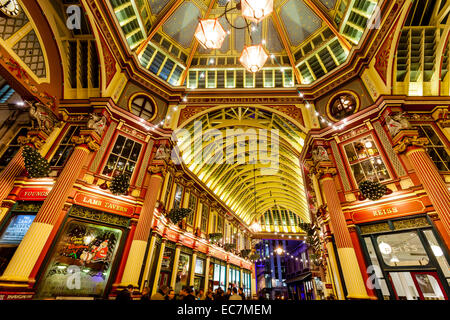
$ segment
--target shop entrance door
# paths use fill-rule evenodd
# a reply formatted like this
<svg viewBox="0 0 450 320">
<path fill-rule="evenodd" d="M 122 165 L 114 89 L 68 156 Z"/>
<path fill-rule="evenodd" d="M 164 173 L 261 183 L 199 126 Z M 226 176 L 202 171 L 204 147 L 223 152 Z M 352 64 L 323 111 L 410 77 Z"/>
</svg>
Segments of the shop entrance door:
<svg viewBox="0 0 450 320">
<path fill-rule="evenodd" d="M 389 272 L 388 275 L 396 296 L 397 300 L 447 300 L 447 296 L 436 272 Z"/>
</svg>

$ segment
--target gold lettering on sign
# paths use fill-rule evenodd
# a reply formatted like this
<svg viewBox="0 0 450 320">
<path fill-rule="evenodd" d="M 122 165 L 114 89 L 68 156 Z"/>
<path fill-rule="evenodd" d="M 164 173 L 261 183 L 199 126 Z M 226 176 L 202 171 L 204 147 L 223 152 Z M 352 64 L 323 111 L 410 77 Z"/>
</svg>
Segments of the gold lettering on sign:
<svg viewBox="0 0 450 320">
<path fill-rule="evenodd" d="M 374 210 L 373 212 L 373 216 L 383 216 L 393 214 L 398 212 L 398 208 L 397 207 L 393 207 L 391 208 L 384 209 L 378 210 Z"/>
</svg>

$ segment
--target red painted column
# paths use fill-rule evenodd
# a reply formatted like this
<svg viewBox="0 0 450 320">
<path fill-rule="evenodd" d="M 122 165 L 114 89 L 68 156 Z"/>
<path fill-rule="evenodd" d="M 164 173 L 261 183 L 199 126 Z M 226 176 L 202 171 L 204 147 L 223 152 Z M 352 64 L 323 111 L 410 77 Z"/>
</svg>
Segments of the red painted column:
<svg viewBox="0 0 450 320">
<path fill-rule="evenodd" d="M 162 184 L 164 167 L 151 167 L 150 169 L 152 173 L 145 197 L 141 213 L 140 214 L 136 229 L 123 275 L 120 286 L 124 286 L 131 284 L 134 286 L 138 286 L 139 278 L 146 251 L 148 240 L 152 225 L 153 215 L 159 191 Z M 151 251 L 153 248 L 149 248 Z"/>
<path fill-rule="evenodd" d="M 409 160 L 432 203 L 443 225 L 446 235 L 450 235 L 450 193 L 444 181 L 436 167 L 424 148 L 416 146 L 408 146 L 407 148 L 406 155 Z"/>
<path fill-rule="evenodd" d="M 115 288 L 118 286 L 121 281 L 126 264 L 129 254 L 132 242 L 136 229 L 136 221 L 132 221 L 130 231 L 125 245 L 122 254 L 122 259 L 119 266 L 116 277 L 115 282 L 113 286 Z"/>
<path fill-rule="evenodd" d="M 43 204 L 26 234 L 20 244 L 0 280 L 4 281 L 27 282 L 35 265 L 41 255 L 46 253 L 42 251 L 49 249 L 45 245 L 52 232 L 54 226 L 57 222 L 63 210 L 64 205 L 71 190 L 83 167 L 86 163 L 90 152 L 98 149 L 98 144 L 95 142 L 101 140 L 97 134 L 89 130 L 81 131 L 82 137 L 74 137 L 73 142 L 77 145 Z"/>
<path fill-rule="evenodd" d="M 358 262 L 360 269 L 361 274 L 363 278 L 365 285 L 366 283 L 366 289 L 369 295 L 370 299 L 374 300 L 378 300 L 377 296 L 374 290 L 371 288 L 367 286 L 368 281 L 369 277 L 367 271 L 367 265 L 363 256 L 362 249 L 359 242 L 358 235 L 354 226 L 350 227 L 349 228 L 350 234 L 353 246 L 354 247 Z"/>
<path fill-rule="evenodd" d="M 43 141 L 48 138 L 48 135 L 40 131 L 30 131 L 26 137 L 22 136 L 18 138 L 18 141 L 22 146 L 4 169 L 0 173 L 0 205 L 4 199 L 5 200 L 13 188 L 15 181 L 16 177 L 18 177 L 25 168 L 24 160 L 22 154 L 23 148 L 28 145 L 29 146 L 38 149 L 43 145 Z"/>
<path fill-rule="evenodd" d="M 369 299 L 363 279 L 359 268 L 357 259 L 345 218 L 343 213 L 333 177 L 334 170 L 329 168 L 321 168 L 323 174 L 320 179 L 328 210 L 331 224 L 334 234 L 337 250 L 345 284 L 347 289 L 347 298 L 352 299 Z"/>
</svg>

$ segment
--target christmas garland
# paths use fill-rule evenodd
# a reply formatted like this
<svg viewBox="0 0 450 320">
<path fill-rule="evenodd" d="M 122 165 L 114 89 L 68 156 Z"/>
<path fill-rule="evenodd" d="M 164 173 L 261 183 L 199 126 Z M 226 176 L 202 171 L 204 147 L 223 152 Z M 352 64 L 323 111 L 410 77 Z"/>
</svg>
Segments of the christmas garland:
<svg viewBox="0 0 450 320">
<path fill-rule="evenodd" d="M 25 167 L 27 171 L 30 178 L 43 178 L 48 176 L 50 172 L 50 166 L 47 160 L 43 157 L 41 155 L 36 149 L 27 145 L 23 148 L 22 155 L 24 159 Z"/>
<path fill-rule="evenodd" d="M 192 209 L 188 208 L 173 208 L 169 213 L 167 216 L 174 224 L 176 224 L 181 221 L 191 213 Z"/>
<path fill-rule="evenodd" d="M 260 257 L 259 253 L 255 253 L 257 252 L 253 253 L 249 256 L 249 260 L 254 261 L 259 260 L 260 258 Z"/>
<path fill-rule="evenodd" d="M 240 251 L 241 255 L 243 258 L 247 258 L 250 254 L 251 253 L 251 249 L 244 249 Z"/>
<path fill-rule="evenodd" d="M 383 196 L 388 193 L 388 188 L 380 183 L 367 180 L 365 181 L 364 181 L 359 185 L 359 189 L 364 198 L 367 198 L 373 201 L 375 201 L 379 199 Z"/>
<path fill-rule="evenodd" d="M 112 179 L 109 189 L 115 195 L 120 195 L 127 194 L 130 185 L 129 181 L 131 177 L 127 174 L 123 173 L 116 176 Z"/>
<path fill-rule="evenodd" d="M 223 238 L 223 234 L 221 233 L 210 233 L 209 235 L 209 239 L 214 243 L 219 241 Z"/>
<path fill-rule="evenodd" d="M 231 250 L 236 248 L 236 245 L 232 243 L 227 243 L 224 245 L 224 249 L 227 251 L 231 251 Z"/>
</svg>

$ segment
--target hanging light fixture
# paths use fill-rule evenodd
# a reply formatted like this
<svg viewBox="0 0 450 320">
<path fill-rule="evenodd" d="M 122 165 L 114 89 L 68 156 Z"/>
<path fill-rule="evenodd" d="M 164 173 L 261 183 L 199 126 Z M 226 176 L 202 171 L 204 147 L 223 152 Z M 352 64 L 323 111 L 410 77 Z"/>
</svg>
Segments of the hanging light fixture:
<svg viewBox="0 0 450 320">
<path fill-rule="evenodd" d="M 250 227 L 250 228 L 253 232 L 257 233 L 262 231 L 262 228 L 259 222 L 255 220 Z"/>
<path fill-rule="evenodd" d="M 227 35 L 227 33 L 219 22 L 217 17 L 216 19 L 200 19 L 199 23 L 195 32 L 195 36 L 201 45 L 206 49 L 217 49 L 221 48 L 224 40 Z"/>
<path fill-rule="evenodd" d="M 243 51 L 239 60 L 244 67 L 250 72 L 254 73 L 260 70 L 264 65 L 268 58 L 268 55 L 262 45 L 258 45 L 246 46 Z"/>
<path fill-rule="evenodd" d="M 242 16 L 256 23 L 258 23 L 268 16 L 273 12 L 273 0 L 241 0 L 241 4 Z"/>
</svg>

